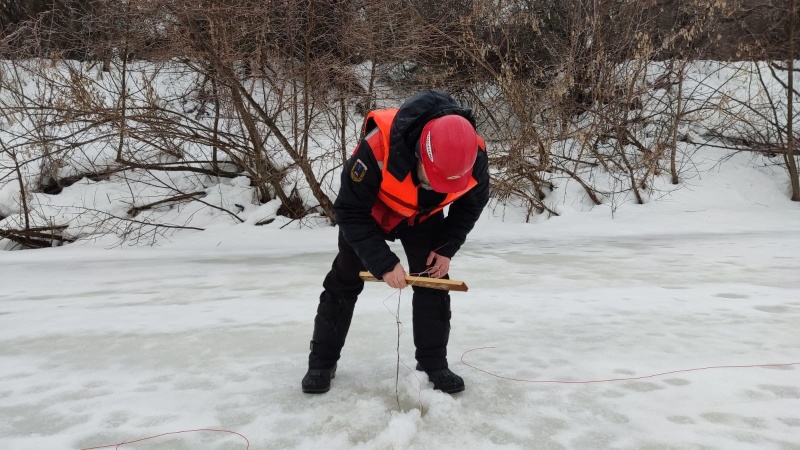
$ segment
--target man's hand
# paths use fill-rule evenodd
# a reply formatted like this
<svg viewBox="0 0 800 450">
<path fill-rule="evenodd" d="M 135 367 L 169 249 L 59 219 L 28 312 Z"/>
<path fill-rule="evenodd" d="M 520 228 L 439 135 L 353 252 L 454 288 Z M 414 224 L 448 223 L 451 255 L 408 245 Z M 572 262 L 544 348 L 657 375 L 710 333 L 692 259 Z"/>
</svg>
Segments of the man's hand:
<svg viewBox="0 0 800 450">
<path fill-rule="evenodd" d="M 450 258 L 440 255 L 432 251 L 427 258 L 426 265 L 428 268 L 427 272 L 430 277 L 435 278 L 443 278 L 449 271 L 450 262 Z"/>
<path fill-rule="evenodd" d="M 383 281 L 388 285 L 393 288 L 402 289 L 408 286 L 408 285 L 405 279 L 406 273 L 401 263 L 398 262 L 392 271 L 388 272 L 382 276 Z"/>
</svg>

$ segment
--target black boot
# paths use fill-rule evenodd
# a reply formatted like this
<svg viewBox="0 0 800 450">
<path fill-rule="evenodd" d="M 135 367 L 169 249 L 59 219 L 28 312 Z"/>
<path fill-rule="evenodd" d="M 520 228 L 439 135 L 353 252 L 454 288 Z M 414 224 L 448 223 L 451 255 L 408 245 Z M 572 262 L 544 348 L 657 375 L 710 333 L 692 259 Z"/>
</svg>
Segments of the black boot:
<svg viewBox="0 0 800 450">
<path fill-rule="evenodd" d="M 312 393 L 320 393 L 327 392 L 330 387 L 330 380 L 334 378 L 337 365 L 352 320 L 356 299 L 335 298 L 325 290 L 320 297 L 320 301 L 314 323 L 314 329 L 310 349 L 308 371 L 302 382 L 303 392 Z"/>
<path fill-rule="evenodd" d="M 310 393 L 315 394 L 329 392 L 331 381 L 335 376 L 337 366 L 335 364 L 332 369 L 309 369 L 304 377 L 302 381 L 302 391 L 305 393 Z"/>
<path fill-rule="evenodd" d="M 465 390 L 465 385 L 463 379 L 459 376 L 452 372 L 449 368 L 439 370 L 426 372 L 435 389 L 450 394 L 458 393 Z M 416 369 L 420 371 L 425 371 L 418 362 Z"/>
</svg>

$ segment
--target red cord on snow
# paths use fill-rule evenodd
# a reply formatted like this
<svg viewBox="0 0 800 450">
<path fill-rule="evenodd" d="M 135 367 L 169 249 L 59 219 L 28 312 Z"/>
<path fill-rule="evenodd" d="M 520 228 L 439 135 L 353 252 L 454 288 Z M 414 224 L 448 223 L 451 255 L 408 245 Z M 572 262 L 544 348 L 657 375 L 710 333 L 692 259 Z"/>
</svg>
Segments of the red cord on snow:
<svg viewBox="0 0 800 450">
<path fill-rule="evenodd" d="M 601 383 L 621 381 L 631 381 L 658 377 L 672 374 L 699 371 L 718 369 L 749 368 L 776 367 L 783 367 L 800 365 L 800 362 L 769 364 L 741 365 L 727 365 L 713 366 L 698 368 L 682 369 L 648 375 L 631 377 L 577 381 L 555 380 L 541 380 L 519 379 L 505 376 L 490 372 L 470 364 L 465 361 L 465 356 L 469 353 L 480 350 L 493 349 L 496 347 L 482 347 L 470 350 L 462 354 L 461 362 L 467 366 L 484 373 L 498 378 L 518 382 L 534 383 L 567 384 L 584 384 Z"/>
<path fill-rule="evenodd" d="M 211 432 L 233 434 L 238 436 L 245 440 L 246 444 L 245 450 L 249 450 L 250 443 L 246 437 L 239 433 L 227 430 L 209 429 L 197 429 L 193 430 L 188 430 L 165 433 L 131 441 L 125 441 L 120 443 L 97 447 L 86 448 L 80 450 L 94 450 L 110 448 L 118 449 L 124 445 L 140 442 L 170 435 L 198 432 Z"/>
</svg>

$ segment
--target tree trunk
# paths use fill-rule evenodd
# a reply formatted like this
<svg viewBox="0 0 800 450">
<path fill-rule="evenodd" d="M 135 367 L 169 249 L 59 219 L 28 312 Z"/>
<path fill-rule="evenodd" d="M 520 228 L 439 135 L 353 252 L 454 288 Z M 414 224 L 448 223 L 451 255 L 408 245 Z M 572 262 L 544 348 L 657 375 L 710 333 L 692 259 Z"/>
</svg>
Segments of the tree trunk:
<svg viewBox="0 0 800 450">
<path fill-rule="evenodd" d="M 787 102 L 787 149 L 785 157 L 792 187 L 792 201 L 800 201 L 800 180 L 798 177 L 798 171 L 794 153 L 793 118 L 794 76 L 794 61 L 795 57 L 794 53 L 795 15 L 795 4 L 796 0 L 789 0 L 788 29 L 789 54 L 787 59 L 788 73 Z"/>
<path fill-rule="evenodd" d="M 213 138 L 212 157 L 212 169 L 216 172 L 220 172 L 220 168 L 219 164 L 218 155 L 219 130 L 220 114 L 220 102 L 216 76 L 211 76 L 210 78 L 212 89 L 212 94 L 214 105 L 214 118 L 212 140 Z"/>
<path fill-rule="evenodd" d="M 17 157 L 16 153 L 9 151 L 9 154 L 13 160 L 19 184 L 21 206 L 25 224 L 25 230 L 29 230 L 30 226 L 29 211 L 27 201 L 27 192 L 25 188 L 25 184 L 22 172 Z"/>
<path fill-rule="evenodd" d="M 348 151 L 346 138 L 347 122 L 347 107 L 345 99 L 345 94 L 340 90 L 341 94 L 340 103 L 340 143 L 342 158 L 342 164 L 346 163 L 348 156 Z"/>
<path fill-rule="evenodd" d="M 679 184 L 679 177 L 677 171 L 676 164 L 677 142 L 679 126 L 683 115 L 682 107 L 683 109 L 682 101 L 683 89 L 684 73 L 683 64 L 679 68 L 678 88 L 676 112 L 673 127 L 670 161 L 671 183 L 675 185 Z"/>
</svg>

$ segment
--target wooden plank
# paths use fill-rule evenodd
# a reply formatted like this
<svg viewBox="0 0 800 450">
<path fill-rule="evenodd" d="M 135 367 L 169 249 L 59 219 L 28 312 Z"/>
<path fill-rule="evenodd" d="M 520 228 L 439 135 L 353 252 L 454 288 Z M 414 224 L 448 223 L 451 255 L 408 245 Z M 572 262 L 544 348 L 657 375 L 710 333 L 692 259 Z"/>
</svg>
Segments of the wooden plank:
<svg viewBox="0 0 800 450">
<path fill-rule="evenodd" d="M 407 275 L 405 278 L 406 282 L 410 285 L 418 286 L 441 290 L 465 292 L 468 291 L 468 286 L 462 281 L 446 279 L 412 276 Z M 361 279 L 365 281 L 384 281 L 378 279 L 366 270 L 359 273 Z"/>
</svg>

